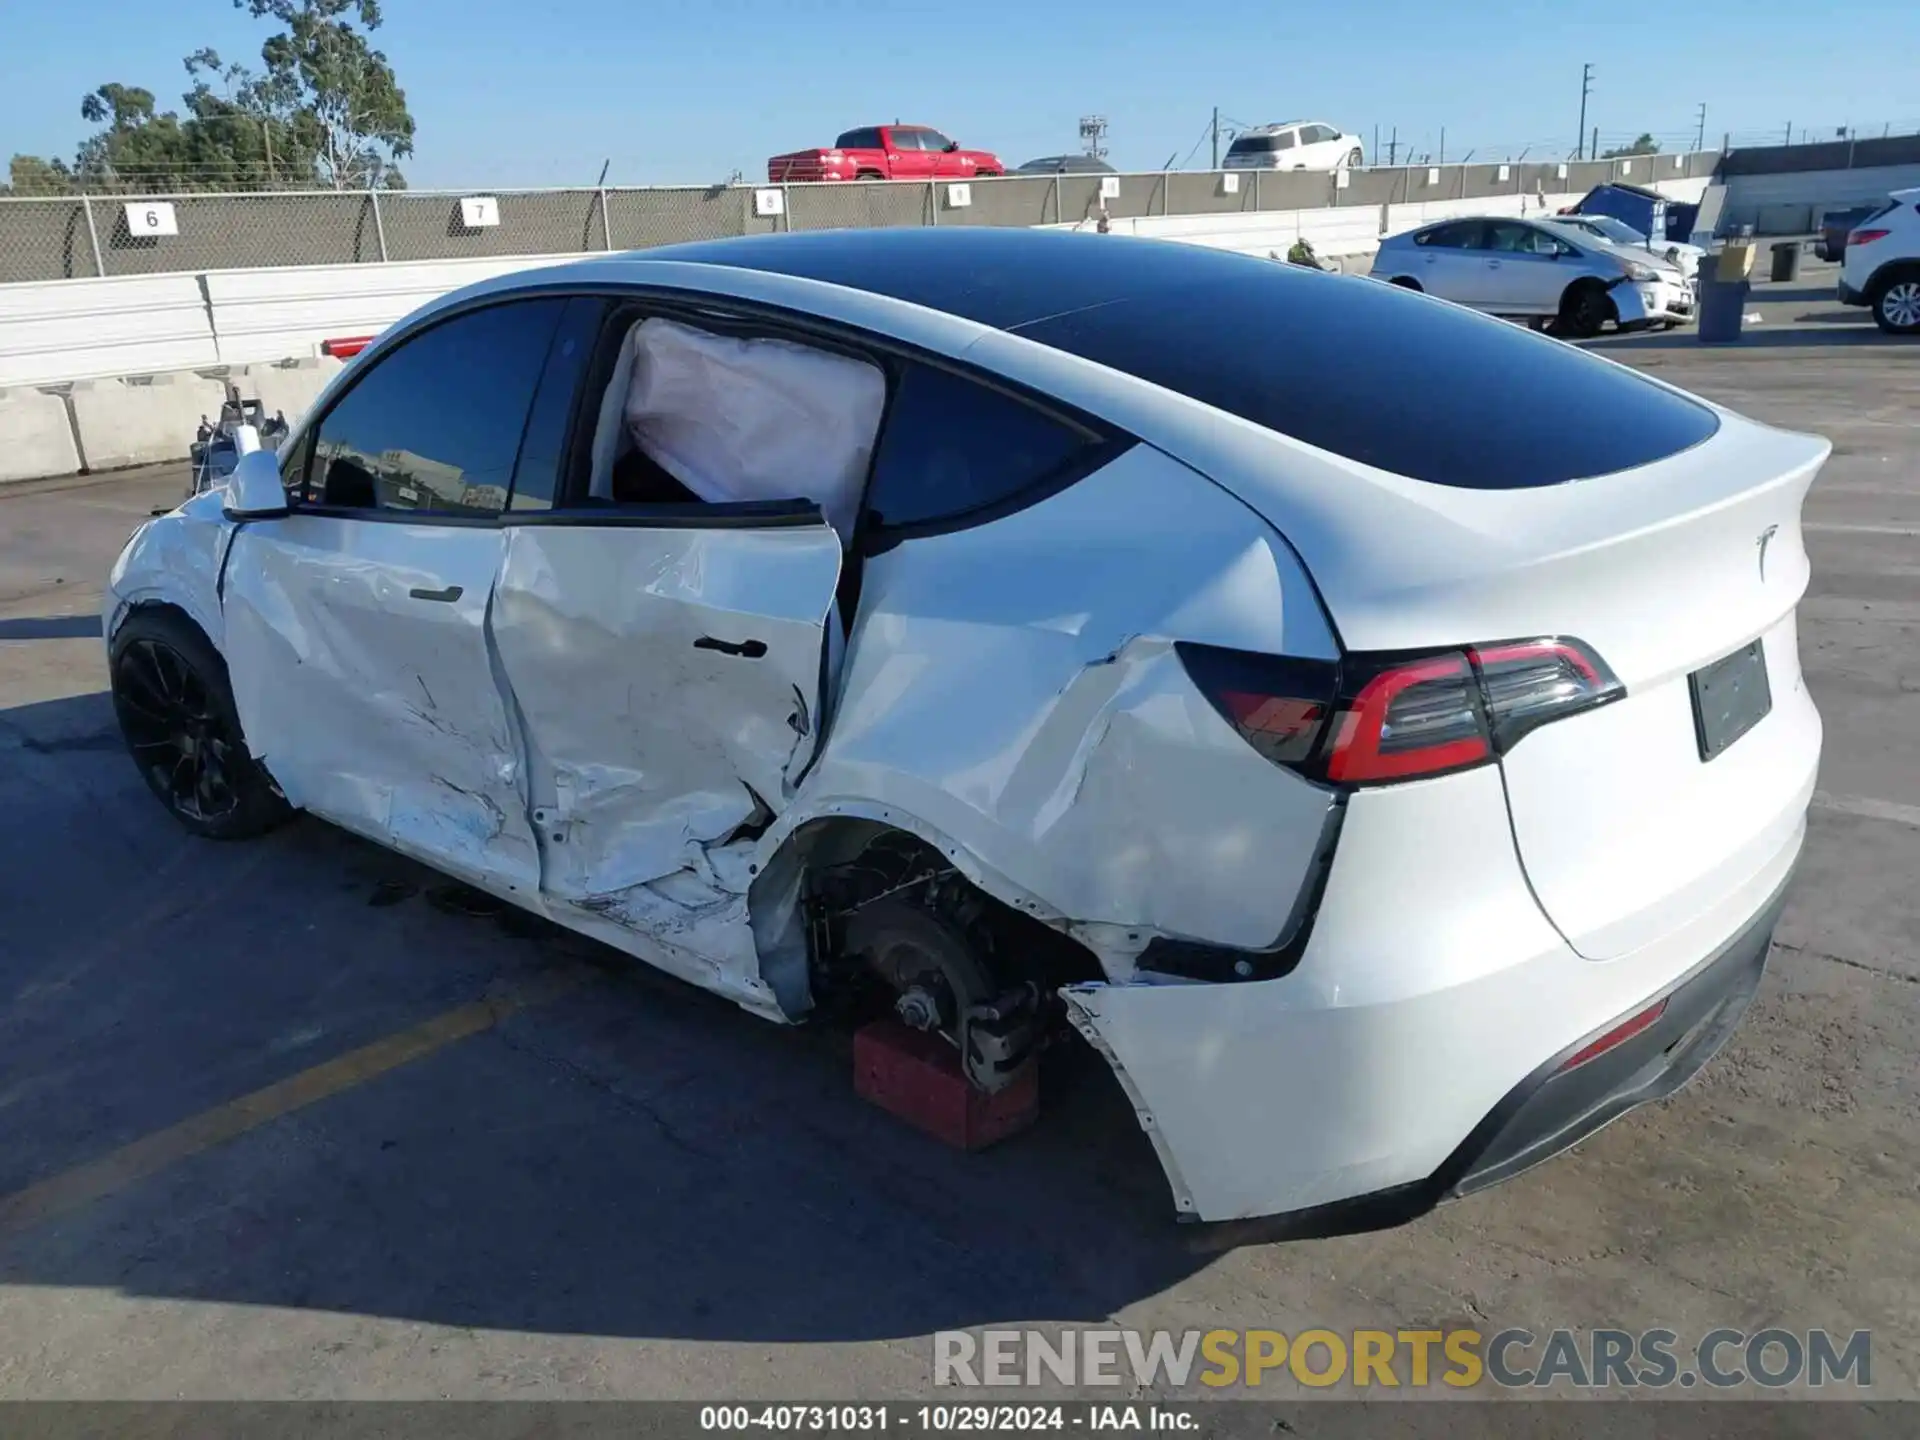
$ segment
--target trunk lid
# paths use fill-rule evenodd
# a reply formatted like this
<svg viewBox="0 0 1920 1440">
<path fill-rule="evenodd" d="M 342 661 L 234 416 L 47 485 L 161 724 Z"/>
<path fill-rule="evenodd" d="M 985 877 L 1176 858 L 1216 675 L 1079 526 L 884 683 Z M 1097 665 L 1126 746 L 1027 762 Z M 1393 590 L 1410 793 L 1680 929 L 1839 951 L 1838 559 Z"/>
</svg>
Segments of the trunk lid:
<svg viewBox="0 0 1920 1440">
<path fill-rule="evenodd" d="M 1273 520 L 1304 559 L 1348 651 L 1399 651 L 1558 635 L 1585 641 L 1626 687 L 1623 700 L 1547 724 L 1524 736 L 1501 761 L 1517 852 L 1543 909 L 1578 953 L 1596 960 L 1621 955 L 1664 935 L 1733 893 L 1797 836 L 1815 780 L 1821 727 L 1801 678 L 1793 613 L 1810 573 L 1800 527 L 1803 498 L 1831 447 L 1823 438 L 1778 431 L 1724 413 L 1719 431 L 1698 446 L 1636 469 L 1534 489 L 1480 491 L 1409 480 L 1318 453 L 1304 474 L 1289 463 L 1286 482 L 1236 481 L 1231 487 Z M 1758 640 L 1772 705 L 1765 718 L 1712 758 L 1703 758 L 1689 676 Z"/>
</svg>

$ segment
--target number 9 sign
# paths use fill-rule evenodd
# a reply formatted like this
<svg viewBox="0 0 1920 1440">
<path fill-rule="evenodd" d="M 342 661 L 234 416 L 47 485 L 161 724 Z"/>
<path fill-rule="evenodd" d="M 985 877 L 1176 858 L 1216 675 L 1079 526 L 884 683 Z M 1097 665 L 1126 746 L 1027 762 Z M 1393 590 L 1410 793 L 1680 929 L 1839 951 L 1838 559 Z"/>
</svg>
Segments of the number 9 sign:
<svg viewBox="0 0 1920 1440">
<path fill-rule="evenodd" d="M 137 201 L 126 203 L 124 207 L 126 228 L 135 237 L 174 236 L 178 234 L 177 218 L 172 203 L 160 201 Z"/>
</svg>

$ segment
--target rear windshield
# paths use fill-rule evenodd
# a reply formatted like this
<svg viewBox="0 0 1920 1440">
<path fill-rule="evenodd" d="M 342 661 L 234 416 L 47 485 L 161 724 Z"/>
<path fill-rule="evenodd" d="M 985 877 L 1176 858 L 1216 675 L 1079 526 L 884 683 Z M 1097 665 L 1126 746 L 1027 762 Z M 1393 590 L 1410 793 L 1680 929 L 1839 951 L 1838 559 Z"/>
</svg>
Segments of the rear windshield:
<svg viewBox="0 0 1920 1440">
<path fill-rule="evenodd" d="M 1718 429 L 1717 416 L 1705 406 L 1564 343 L 1369 279 L 1322 275 L 1265 262 L 1218 257 L 1213 278 L 1017 325 L 1023 336 L 1130 374 L 1337 455 L 1418 480 L 1456 488 L 1507 490 L 1549 486 L 1650 464 L 1703 442 Z"/>
<path fill-rule="evenodd" d="M 1229 154 L 1266 153 L 1293 148 L 1296 143 L 1294 132 L 1286 131 L 1273 134 L 1244 135 L 1234 140 L 1229 148 Z"/>
</svg>

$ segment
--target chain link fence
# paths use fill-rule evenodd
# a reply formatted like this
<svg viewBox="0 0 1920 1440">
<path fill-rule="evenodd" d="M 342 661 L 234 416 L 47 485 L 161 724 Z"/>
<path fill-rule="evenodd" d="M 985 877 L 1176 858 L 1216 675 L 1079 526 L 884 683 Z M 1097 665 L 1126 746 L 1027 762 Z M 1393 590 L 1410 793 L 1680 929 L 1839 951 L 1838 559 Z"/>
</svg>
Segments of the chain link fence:
<svg viewBox="0 0 1920 1440">
<path fill-rule="evenodd" d="M 1717 152 L 1587 162 L 1408 166 L 1327 173 L 1246 171 L 1006 177 L 968 182 L 855 182 L 757 187 L 492 191 L 495 224 L 471 225 L 458 192 L 316 192 L 130 197 L 0 198 L 0 283 L 277 267 L 606 252 L 779 231 L 942 225 L 1095 225 L 1102 213 L 1110 219 L 1389 204 L 1510 194 L 1580 192 L 1609 179 L 1643 183 L 1712 175 Z"/>
</svg>

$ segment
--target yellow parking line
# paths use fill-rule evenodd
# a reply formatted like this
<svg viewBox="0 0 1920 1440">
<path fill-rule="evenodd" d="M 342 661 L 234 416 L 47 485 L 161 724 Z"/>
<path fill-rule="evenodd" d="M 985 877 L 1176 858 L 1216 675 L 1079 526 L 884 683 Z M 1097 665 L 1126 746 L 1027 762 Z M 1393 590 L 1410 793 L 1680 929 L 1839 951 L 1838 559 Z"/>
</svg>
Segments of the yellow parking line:
<svg viewBox="0 0 1920 1440">
<path fill-rule="evenodd" d="M 0 1198 L 0 1236 L 18 1232 L 47 1219 L 82 1208 L 203 1151 L 225 1143 L 264 1124 L 356 1086 L 494 1026 L 515 1013 L 553 999 L 579 986 L 592 972 L 584 969 L 552 973 L 466 1004 L 132 1142 L 108 1154 Z"/>
</svg>

